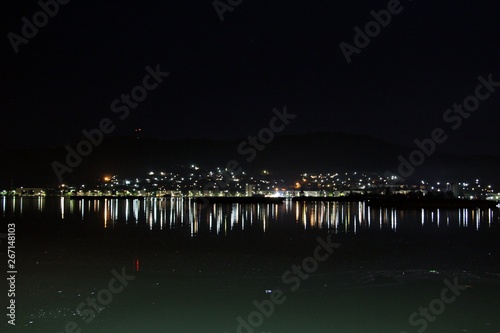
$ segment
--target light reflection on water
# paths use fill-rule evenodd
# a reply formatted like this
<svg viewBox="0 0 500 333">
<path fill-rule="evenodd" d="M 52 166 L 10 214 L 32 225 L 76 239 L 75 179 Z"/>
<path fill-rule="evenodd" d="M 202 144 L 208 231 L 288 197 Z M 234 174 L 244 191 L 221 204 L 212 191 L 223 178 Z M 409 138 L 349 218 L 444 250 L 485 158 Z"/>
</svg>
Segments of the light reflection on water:
<svg viewBox="0 0 500 333">
<path fill-rule="evenodd" d="M 68 220 L 97 221 L 105 228 L 112 228 L 123 225 L 145 225 L 152 230 L 167 230 L 180 229 L 193 236 L 206 233 L 222 235 L 235 231 L 250 229 L 265 231 L 282 227 L 297 228 L 302 230 L 315 229 L 328 229 L 335 233 L 356 233 L 367 230 L 416 230 L 426 228 L 447 228 L 488 229 L 500 226 L 499 209 L 413 209 L 415 210 L 371 207 L 367 202 L 294 202 L 287 200 L 282 204 L 212 204 L 204 208 L 194 200 L 173 198 L 151 198 L 129 199 L 104 198 L 94 199 L 84 198 L 80 199 L 41 197 L 1 197 L 1 217 L 28 218 L 34 214 L 45 214 L 56 220 Z"/>
</svg>

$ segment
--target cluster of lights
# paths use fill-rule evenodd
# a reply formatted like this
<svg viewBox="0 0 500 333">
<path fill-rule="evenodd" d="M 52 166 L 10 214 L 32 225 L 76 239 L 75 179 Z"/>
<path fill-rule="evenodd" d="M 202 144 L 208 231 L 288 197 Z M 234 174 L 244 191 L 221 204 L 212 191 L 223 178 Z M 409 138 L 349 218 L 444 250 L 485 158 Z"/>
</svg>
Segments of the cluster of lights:
<svg viewBox="0 0 500 333">
<path fill-rule="evenodd" d="M 425 193 L 429 191 L 446 194 L 452 191 L 455 197 L 473 198 L 482 197 L 495 197 L 494 191 L 491 185 L 483 186 L 477 178 L 470 182 L 449 182 L 437 181 L 431 183 L 423 179 L 417 184 L 404 184 L 399 177 L 394 175 L 384 176 L 374 173 L 361 172 L 341 173 L 302 173 L 298 179 L 288 187 L 282 179 L 276 179 L 271 171 L 264 169 L 260 171 L 258 176 L 252 176 L 242 172 L 236 174 L 225 168 L 217 167 L 210 170 L 204 170 L 194 163 L 186 166 L 182 166 L 180 170 L 168 172 L 164 171 L 149 171 L 144 177 L 123 179 L 116 175 L 108 174 L 102 176 L 98 185 L 91 184 L 87 186 L 83 184 L 75 187 L 67 184 L 60 184 L 58 191 L 64 195 L 71 195 L 75 193 L 80 195 L 119 194 L 133 194 L 164 193 L 171 191 L 200 193 L 204 190 L 240 192 L 266 194 L 271 194 L 299 191 L 319 191 L 331 193 L 338 191 L 349 193 L 381 192 L 389 188 L 394 193 L 420 192 Z M 0 195 L 8 195 L 8 191 L 4 190 Z"/>
</svg>

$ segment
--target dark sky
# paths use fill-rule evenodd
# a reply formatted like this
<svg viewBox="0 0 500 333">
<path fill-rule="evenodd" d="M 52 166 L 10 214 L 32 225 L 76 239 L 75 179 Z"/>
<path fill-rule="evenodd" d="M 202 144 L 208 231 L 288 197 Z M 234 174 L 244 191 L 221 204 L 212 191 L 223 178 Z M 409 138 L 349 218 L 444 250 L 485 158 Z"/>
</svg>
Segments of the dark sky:
<svg viewBox="0 0 500 333">
<path fill-rule="evenodd" d="M 255 133 L 270 122 L 273 108 L 287 105 L 288 112 L 299 115 L 284 132 L 289 134 L 322 131 L 335 131 L 366 134 L 395 143 L 411 145 L 413 140 L 427 138 L 435 127 L 445 127 L 450 139 L 438 148 L 445 151 L 468 154 L 485 153 L 500 155 L 498 136 L 500 125 L 500 89 L 481 104 L 478 110 L 454 132 L 442 121 L 443 112 L 474 92 L 478 75 L 491 75 L 500 82 L 500 1 L 401 1 L 403 12 L 393 15 L 391 22 L 348 64 L 339 46 L 342 41 L 353 45 L 355 25 L 362 28 L 373 19 L 369 11 L 386 9 L 389 1 L 268 1 L 244 0 L 220 21 L 211 1 L 93 1 L 73 0 L 59 8 L 59 12 L 27 44 L 20 45 L 16 55 L 6 34 L 12 32 L 20 35 L 23 15 L 30 19 L 40 8 L 36 1 L 8 1 L 2 7 L 2 55 L 1 78 L 2 148 L 21 148 L 60 145 L 77 142 L 83 138 L 81 130 L 96 128 L 102 118 L 110 117 L 117 126 L 112 135 L 131 134 L 134 127 L 142 127 L 144 135 L 165 139 L 193 138 L 236 139 Z M 148 65 L 154 68 L 157 64 L 171 75 L 122 121 L 110 109 L 111 102 L 141 83 Z"/>
</svg>

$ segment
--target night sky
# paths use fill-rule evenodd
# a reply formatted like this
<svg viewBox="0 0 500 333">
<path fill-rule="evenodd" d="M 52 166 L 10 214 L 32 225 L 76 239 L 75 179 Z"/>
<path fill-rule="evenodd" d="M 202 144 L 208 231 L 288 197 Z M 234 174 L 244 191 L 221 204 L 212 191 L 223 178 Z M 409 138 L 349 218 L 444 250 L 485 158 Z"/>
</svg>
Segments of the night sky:
<svg viewBox="0 0 500 333">
<path fill-rule="evenodd" d="M 82 130 L 96 128 L 103 117 L 112 119 L 117 129 L 108 136 L 133 134 L 133 128 L 142 128 L 143 135 L 164 139 L 205 138 L 212 139 L 239 139 L 258 132 L 273 116 L 272 109 L 287 106 L 289 112 L 299 115 L 283 133 L 290 134 L 324 131 L 366 134 L 398 144 L 412 145 L 413 140 L 429 137 L 433 128 L 446 126 L 441 118 L 446 110 L 473 93 L 478 83 L 477 77 L 492 74 L 495 81 L 500 81 L 500 1 L 401 1 L 402 11 L 393 15 L 390 23 L 358 54 L 352 54 L 352 62 L 348 64 L 339 46 L 342 41 L 354 45 L 355 26 L 363 27 L 373 18 L 369 11 L 386 9 L 389 1 L 243 1 L 231 11 L 226 11 L 222 22 L 211 1 L 91 1 L 73 0 L 59 8 L 59 12 L 26 44 L 20 44 L 16 55 L 7 35 L 11 32 L 21 35 L 23 15 L 31 22 L 34 14 L 42 9 L 36 1 L 9 1 L 2 6 L 1 108 L 3 117 L 1 133 L 2 149 L 61 146 L 83 140 Z M 500 125 L 500 87 L 455 131 L 448 130 L 449 140 L 438 148 L 444 151 L 463 154 L 490 154 L 500 156 L 498 137 Z M 171 74 L 122 121 L 111 110 L 111 102 L 143 82 L 147 66 L 155 67 Z"/>
</svg>

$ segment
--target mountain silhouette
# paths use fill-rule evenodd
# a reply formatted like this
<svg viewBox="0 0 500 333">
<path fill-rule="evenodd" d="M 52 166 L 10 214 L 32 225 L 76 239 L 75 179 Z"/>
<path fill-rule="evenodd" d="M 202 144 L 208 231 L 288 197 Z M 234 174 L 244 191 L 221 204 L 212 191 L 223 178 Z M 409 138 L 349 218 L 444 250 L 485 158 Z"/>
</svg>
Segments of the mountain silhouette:
<svg viewBox="0 0 500 333">
<path fill-rule="evenodd" d="M 115 174 L 121 177 L 142 177 L 150 171 L 168 171 L 183 165 L 197 164 L 204 168 L 225 167 L 229 161 L 234 160 L 238 162 L 246 173 L 257 173 L 264 169 L 269 170 L 272 174 L 291 182 L 299 178 L 300 173 L 365 172 L 392 173 L 397 175 L 400 162 L 398 156 L 403 156 L 406 160 L 415 147 L 400 146 L 368 136 L 339 133 L 312 133 L 314 134 L 284 135 L 275 137 L 273 141 L 254 150 L 255 155 L 253 159 L 247 139 L 224 141 L 193 139 L 164 141 L 152 138 L 120 137 L 108 137 L 76 166 L 71 173 L 64 173 L 63 181 L 70 184 L 77 184 L 95 180 L 106 174 Z M 427 181 L 469 181 L 479 178 L 483 184 L 488 183 L 500 188 L 500 158 L 492 156 L 458 156 L 437 151 L 425 159 L 405 181 L 410 182 L 418 182 L 423 179 Z M 56 186 L 60 183 L 52 165 L 54 161 L 64 164 L 68 153 L 65 147 L 10 151 L 2 151 L 3 158 L 0 167 L 0 186 L 4 188 L 25 186 L 30 187 L 38 186 L 49 187 Z M 77 142 L 70 147 L 76 150 Z"/>
</svg>

